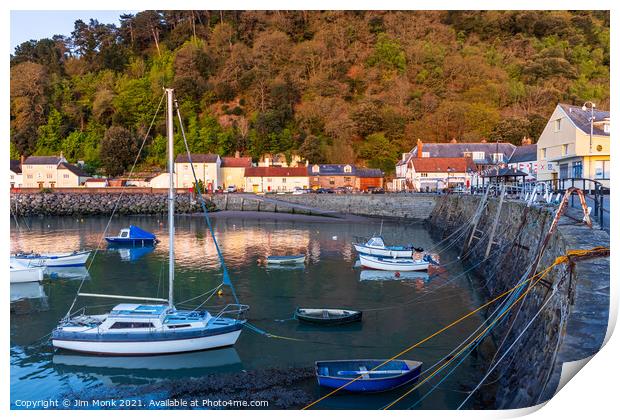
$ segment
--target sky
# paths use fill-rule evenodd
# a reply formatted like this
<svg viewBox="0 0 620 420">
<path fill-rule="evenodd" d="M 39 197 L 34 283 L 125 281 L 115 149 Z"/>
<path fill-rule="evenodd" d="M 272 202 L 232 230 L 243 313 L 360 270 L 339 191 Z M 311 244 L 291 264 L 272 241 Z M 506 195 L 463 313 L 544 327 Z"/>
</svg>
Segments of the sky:
<svg viewBox="0 0 620 420">
<path fill-rule="evenodd" d="M 21 11 L 11 10 L 11 17 L 10 34 L 11 52 L 13 52 L 16 46 L 26 41 L 33 39 L 51 38 L 55 34 L 66 35 L 70 35 L 74 28 L 74 24 L 75 20 L 81 19 L 87 22 L 92 18 L 97 20 L 101 23 L 119 25 L 119 15 L 126 13 L 136 13 L 136 10 L 126 11 L 102 11 L 94 10 L 72 11 L 59 10 L 47 11 L 33 11 L 27 10 Z"/>
</svg>

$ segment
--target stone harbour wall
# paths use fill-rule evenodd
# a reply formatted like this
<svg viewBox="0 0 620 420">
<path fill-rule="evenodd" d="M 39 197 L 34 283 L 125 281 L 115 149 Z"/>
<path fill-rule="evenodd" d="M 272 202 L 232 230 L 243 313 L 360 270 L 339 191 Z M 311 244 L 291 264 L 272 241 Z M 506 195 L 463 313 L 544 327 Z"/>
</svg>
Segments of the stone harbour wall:
<svg viewBox="0 0 620 420">
<path fill-rule="evenodd" d="M 82 193 L 78 194 L 53 192 L 55 193 L 11 193 L 10 202 L 11 213 L 17 216 L 40 216 L 99 215 L 110 215 L 118 202 L 117 214 L 152 214 L 165 213 L 167 209 L 167 197 L 166 193 L 156 194 L 128 193 Z M 193 200 L 190 194 L 178 194 L 176 202 L 176 213 L 192 213 L 201 211 L 200 205 Z M 213 204 L 209 203 L 210 210 L 215 210 Z"/>
<path fill-rule="evenodd" d="M 556 286 L 557 290 L 549 302 L 488 380 L 497 379 L 496 408 L 518 408 L 532 406 L 550 399 L 557 390 L 563 363 L 583 359 L 596 353 L 602 345 L 606 332 L 609 313 L 609 256 L 582 260 L 556 266 L 543 281 L 539 282 L 524 299 L 520 301 L 493 331 L 493 338 L 497 347 L 504 342 L 497 355 L 497 360 L 515 340 Z M 506 200 L 502 207 L 494 241 L 488 259 L 475 268 L 482 283 L 482 299 L 490 299 L 515 286 L 531 265 L 542 239 L 548 231 L 556 209 L 548 207 L 527 207 L 522 202 Z M 568 216 L 564 216 L 544 251 L 537 271 L 544 269 L 569 250 L 590 249 L 596 246 L 609 246 L 609 234 L 599 229 L 591 229 L 581 222 L 579 214 L 570 210 Z M 480 197 L 462 196 L 444 196 L 439 200 L 428 221 L 435 231 L 445 237 L 471 220 L 476 211 Z M 466 264 L 473 265 L 484 259 L 489 237 L 474 240 L 464 258 Z M 490 232 L 498 207 L 498 199 L 491 199 L 480 220 L 478 238 Z M 469 238 L 468 234 L 459 239 L 462 247 Z"/>
</svg>

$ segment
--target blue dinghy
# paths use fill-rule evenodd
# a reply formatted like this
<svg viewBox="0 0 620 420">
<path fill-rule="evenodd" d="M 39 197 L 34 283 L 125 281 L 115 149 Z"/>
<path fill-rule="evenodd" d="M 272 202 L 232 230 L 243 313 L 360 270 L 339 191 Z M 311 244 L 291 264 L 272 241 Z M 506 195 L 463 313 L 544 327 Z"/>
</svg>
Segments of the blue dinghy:
<svg viewBox="0 0 620 420">
<path fill-rule="evenodd" d="M 109 237 L 105 237 L 105 240 L 110 244 L 117 245 L 134 246 L 138 245 L 142 246 L 147 245 L 152 245 L 158 241 L 155 235 L 130 224 L 129 228 L 121 229 L 118 236 Z"/>
<path fill-rule="evenodd" d="M 406 360 L 392 360 L 384 364 L 385 360 L 363 360 L 348 360 L 318 361 L 314 364 L 319 385 L 334 389 L 344 387 L 343 389 L 352 392 L 370 393 L 387 391 L 417 380 L 421 372 L 422 362 Z M 355 378 L 360 378 L 352 382 Z"/>
</svg>

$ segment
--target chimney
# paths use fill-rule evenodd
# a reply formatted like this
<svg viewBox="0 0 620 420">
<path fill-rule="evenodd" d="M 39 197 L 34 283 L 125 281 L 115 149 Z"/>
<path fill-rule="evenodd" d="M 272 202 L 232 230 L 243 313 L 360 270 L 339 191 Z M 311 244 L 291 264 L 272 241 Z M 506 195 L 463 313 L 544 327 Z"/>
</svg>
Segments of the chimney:
<svg viewBox="0 0 620 420">
<path fill-rule="evenodd" d="M 522 140 L 522 145 L 531 145 L 532 143 L 532 142 L 531 138 L 524 136 Z"/>
<path fill-rule="evenodd" d="M 454 138 L 449 142 L 452 143 L 457 143 L 457 142 L 456 138 Z"/>
<path fill-rule="evenodd" d="M 482 138 L 480 142 L 483 143 L 487 143 L 487 140 L 483 138 L 483 140 Z"/>
<path fill-rule="evenodd" d="M 237 149 L 237 151 L 235 151 L 235 158 L 240 158 L 240 153 Z"/>
<path fill-rule="evenodd" d="M 419 139 L 417 139 L 417 156 L 418 158 L 422 158 L 423 156 L 423 144 L 421 140 Z"/>
</svg>

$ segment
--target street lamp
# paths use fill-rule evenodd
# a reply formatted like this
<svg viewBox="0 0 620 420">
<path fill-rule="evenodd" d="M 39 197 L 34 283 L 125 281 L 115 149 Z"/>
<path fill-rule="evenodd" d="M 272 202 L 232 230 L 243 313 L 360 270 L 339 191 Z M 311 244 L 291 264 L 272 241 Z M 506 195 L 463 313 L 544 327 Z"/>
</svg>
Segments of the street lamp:
<svg viewBox="0 0 620 420">
<path fill-rule="evenodd" d="M 585 112 L 589 108 L 591 113 L 590 120 L 590 143 L 589 148 L 591 154 L 592 151 L 592 145 L 593 129 L 594 113 L 594 109 L 596 106 L 593 102 L 589 101 L 586 101 L 582 107 L 582 110 Z M 589 103 L 589 107 L 588 106 Z"/>
</svg>

